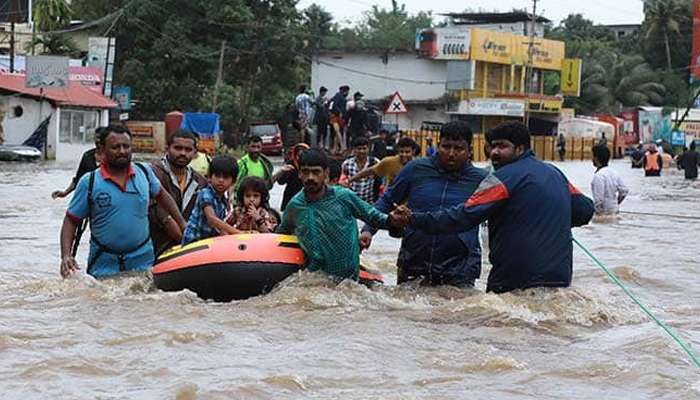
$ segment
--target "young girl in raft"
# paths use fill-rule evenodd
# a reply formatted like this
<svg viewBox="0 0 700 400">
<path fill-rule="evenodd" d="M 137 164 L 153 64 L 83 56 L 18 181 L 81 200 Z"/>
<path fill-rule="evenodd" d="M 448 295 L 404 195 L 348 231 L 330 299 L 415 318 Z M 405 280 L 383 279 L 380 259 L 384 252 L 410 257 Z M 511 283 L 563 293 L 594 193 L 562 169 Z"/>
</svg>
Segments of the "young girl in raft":
<svg viewBox="0 0 700 400">
<path fill-rule="evenodd" d="M 250 231 L 262 233 L 273 233 L 279 221 L 274 216 L 272 211 L 268 209 L 269 197 L 269 193 L 264 180 L 260 178 L 250 176 L 243 179 L 236 194 L 238 204 L 226 219 L 227 223 L 240 231 Z"/>
</svg>

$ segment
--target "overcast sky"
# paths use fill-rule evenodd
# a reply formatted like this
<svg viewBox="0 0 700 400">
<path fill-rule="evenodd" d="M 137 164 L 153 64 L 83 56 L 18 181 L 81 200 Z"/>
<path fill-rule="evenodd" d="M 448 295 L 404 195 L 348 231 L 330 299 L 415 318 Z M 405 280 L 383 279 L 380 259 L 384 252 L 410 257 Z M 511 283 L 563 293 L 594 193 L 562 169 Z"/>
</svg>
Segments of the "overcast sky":
<svg viewBox="0 0 700 400">
<path fill-rule="evenodd" d="M 641 23 L 643 18 L 642 7 L 642 0 L 540 0 L 537 4 L 539 15 L 543 15 L 557 24 L 568 15 L 572 13 L 580 13 L 597 23 L 604 24 L 630 24 Z M 404 3 L 409 13 L 416 13 L 420 11 L 430 11 L 434 13 L 459 12 L 466 8 L 479 9 L 486 11 L 492 11 L 496 9 L 503 12 L 526 7 L 531 10 L 533 1 L 519 0 L 416 0 L 399 0 L 399 4 Z M 354 23 L 361 17 L 363 12 L 369 9 L 375 4 L 385 8 L 391 8 L 391 0 L 299 0 L 299 8 L 303 9 L 313 3 L 319 4 L 332 14 L 337 21 L 349 20 Z"/>
</svg>

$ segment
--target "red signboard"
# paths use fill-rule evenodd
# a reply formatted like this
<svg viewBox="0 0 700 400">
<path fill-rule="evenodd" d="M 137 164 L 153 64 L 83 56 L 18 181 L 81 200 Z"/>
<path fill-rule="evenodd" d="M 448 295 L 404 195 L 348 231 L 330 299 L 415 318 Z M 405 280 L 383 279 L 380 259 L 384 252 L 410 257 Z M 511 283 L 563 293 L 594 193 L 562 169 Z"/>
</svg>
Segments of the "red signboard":
<svg viewBox="0 0 700 400">
<path fill-rule="evenodd" d="M 690 66 L 691 72 L 691 77 L 695 79 L 700 79 L 700 0 L 693 0 L 693 36 L 691 58 Z"/>
</svg>

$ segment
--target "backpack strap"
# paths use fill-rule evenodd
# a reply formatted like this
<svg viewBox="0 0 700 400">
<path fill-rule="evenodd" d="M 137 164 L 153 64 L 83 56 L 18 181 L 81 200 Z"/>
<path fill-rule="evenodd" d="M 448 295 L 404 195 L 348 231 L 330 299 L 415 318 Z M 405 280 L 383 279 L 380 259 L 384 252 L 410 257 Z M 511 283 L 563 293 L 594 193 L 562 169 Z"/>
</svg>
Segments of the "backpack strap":
<svg viewBox="0 0 700 400">
<path fill-rule="evenodd" d="M 147 170 L 145 164 L 138 162 L 133 163 L 143 172 L 149 185 L 149 191 L 150 189 L 150 178 Z"/>
<path fill-rule="evenodd" d="M 150 242 L 150 233 L 145 239 L 134 248 L 125 252 L 119 252 L 111 249 L 98 241 L 94 235 L 91 235 L 91 239 L 98 248 L 92 258 L 88 260 L 87 271 L 89 275 L 92 271 L 95 263 L 100 256 L 104 253 L 108 253 L 117 256 L 119 264 L 119 271 L 126 271 L 125 260 L 126 254 L 131 253 L 141 248 Z M 95 171 L 91 172 L 88 190 L 88 207 L 90 212 L 92 201 L 92 194 L 94 183 L 94 177 Z M 150 191 L 150 180 L 148 172 L 145 166 L 142 163 L 136 162 L 134 163 L 144 174 L 149 186 L 149 193 Z"/>
<path fill-rule="evenodd" d="M 87 228 L 90 220 L 91 213 L 93 200 L 92 199 L 92 194 L 94 185 L 95 175 L 96 170 L 94 170 L 89 173 L 89 180 L 87 194 L 88 216 L 81 223 L 76 232 L 76 233 L 71 251 L 72 256 L 76 257 L 80 242 L 83 234 Z"/>
</svg>

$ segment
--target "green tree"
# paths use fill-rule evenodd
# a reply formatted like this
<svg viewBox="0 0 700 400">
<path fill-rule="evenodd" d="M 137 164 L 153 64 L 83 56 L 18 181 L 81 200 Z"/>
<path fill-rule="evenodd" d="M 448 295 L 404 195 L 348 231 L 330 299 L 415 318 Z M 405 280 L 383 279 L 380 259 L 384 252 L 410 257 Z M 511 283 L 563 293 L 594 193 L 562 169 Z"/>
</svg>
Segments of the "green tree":
<svg viewBox="0 0 700 400">
<path fill-rule="evenodd" d="M 584 67 L 582 73 L 582 90 L 581 97 L 568 99 L 569 103 L 586 114 L 600 112 L 616 114 L 624 107 L 647 105 L 659 106 L 663 105 L 666 89 L 660 81 L 660 77 L 645 61 L 642 56 L 625 56 L 610 51 L 602 50 L 585 59 Z"/>
<path fill-rule="evenodd" d="M 607 42 L 614 40 L 614 35 L 611 30 L 604 26 L 596 25 L 590 20 L 583 17 L 582 14 L 570 14 L 556 27 L 552 29 L 547 33 L 547 37 L 556 40 L 562 40 L 568 42 L 586 42 L 590 41 Z"/>
<path fill-rule="evenodd" d="M 371 10 L 366 12 L 362 21 L 356 28 L 357 35 L 362 38 L 366 47 L 383 48 L 414 48 L 416 30 L 420 28 L 432 27 L 433 21 L 431 13 L 421 12 L 415 15 L 409 15 L 405 8 L 405 4 L 400 5 L 396 0 L 392 0 L 392 6 L 389 10 L 373 5 Z"/>
<path fill-rule="evenodd" d="M 32 18 L 38 29 L 42 31 L 50 31 L 59 29 L 69 25 L 71 20 L 72 14 L 71 8 L 66 0 L 33 0 L 33 14 Z"/>
<path fill-rule="evenodd" d="M 648 40 L 653 40 L 659 37 L 663 42 L 665 51 L 666 65 L 669 71 L 673 70 L 671 52 L 671 40 L 677 40 L 681 35 L 681 25 L 684 21 L 684 16 L 690 10 L 684 6 L 684 2 L 677 0 L 645 0 L 644 5 L 645 18 L 644 25 L 644 37 Z"/>
<path fill-rule="evenodd" d="M 64 34 L 48 33 L 42 35 L 36 36 L 33 40 L 26 44 L 25 50 L 29 51 L 38 47 L 41 49 L 40 54 L 51 55 L 58 55 L 72 57 L 79 57 L 81 52 L 80 50 L 71 38 Z"/>
<path fill-rule="evenodd" d="M 307 42 L 310 48 L 314 50 L 317 50 L 324 47 L 329 40 L 329 38 L 334 32 L 333 16 L 320 6 L 316 4 L 312 4 L 303 11 L 303 25 Z"/>
<path fill-rule="evenodd" d="M 219 88 L 218 110 L 222 118 L 222 126 L 226 132 L 240 132 L 248 121 L 274 118 L 293 97 L 296 86 L 308 80 L 308 60 L 304 53 L 304 39 L 308 37 L 303 29 L 301 13 L 296 9 L 294 0 L 264 1 L 232 0 L 140 0 L 127 2 L 126 9 L 111 34 L 117 37 L 115 83 L 131 87 L 138 105 L 133 112 L 135 118 L 150 119 L 161 119 L 165 113 L 175 108 L 191 111 L 210 111 L 217 74 L 221 42 L 226 41 L 223 68 L 223 85 Z M 83 3 L 80 10 L 90 10 Z"/>
</svg>

